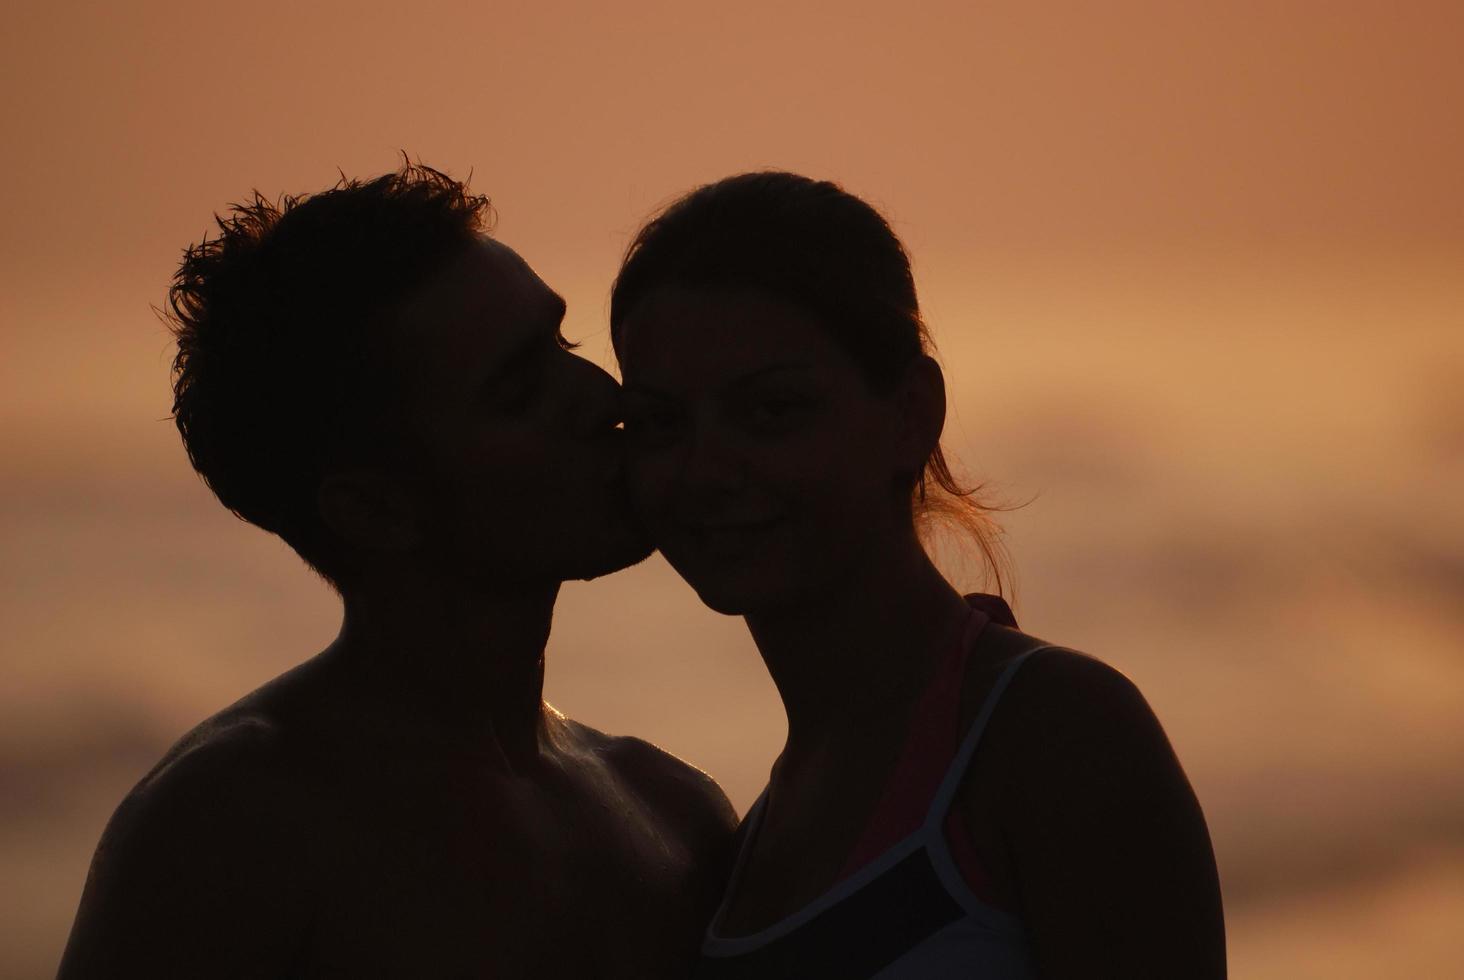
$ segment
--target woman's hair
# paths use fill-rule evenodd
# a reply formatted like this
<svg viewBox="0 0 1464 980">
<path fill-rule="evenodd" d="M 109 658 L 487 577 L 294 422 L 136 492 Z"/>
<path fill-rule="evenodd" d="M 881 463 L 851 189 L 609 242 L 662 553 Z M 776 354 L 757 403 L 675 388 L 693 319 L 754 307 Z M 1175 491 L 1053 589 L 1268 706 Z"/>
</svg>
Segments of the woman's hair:
<svg viewBox="0 0 1464 980">
<path fill-rule="evenodd" d="M 909 256 L 885 219 L 872 206 L 833 183 L 784 172 L 768 171 L 737 175 L 696 189 L 667 206 L 638 232 L 628 249 L 611 295 L 611 341 L 619 351 L 624 320 L 647 293 L 662 284 L 693 288 L 757 288 L 810 314 L 852 358 L 876 395 L 890 393 L 916 358 L 935 349 L 920 313 Z M 953 524 L 968 533 L 980 549 L 999 592 L 1002 587 L 1006 561 L 991 506 L 980 499 L 981 486 L 962 487 L 938 444 L 912 486 L 912 511 L 927 527 L 932 523 Z"/>
</svg>

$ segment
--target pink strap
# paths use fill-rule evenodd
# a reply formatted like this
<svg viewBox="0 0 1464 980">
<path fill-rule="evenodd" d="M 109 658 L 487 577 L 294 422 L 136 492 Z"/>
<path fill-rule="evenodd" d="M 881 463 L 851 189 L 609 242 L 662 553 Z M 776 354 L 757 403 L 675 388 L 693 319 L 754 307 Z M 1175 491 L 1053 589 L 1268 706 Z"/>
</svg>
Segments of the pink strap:
<svg viewBox="0 0 1464 980">
<path fill-rule="evenodd" d="M 978 594 L 965 597 L 973 608 L 964 628 L 944 652 L 914 712 L 902 753 L 880 799 L 840 873 L 841 881 L 920 829 L 960 744 L 960 702 L 967 662 L 976 638 L 989 621 L 1016 626 L 1007 604 L 1000 597 Z M 978 897 L 989 899 L 988 877 L 978 860 L 964 824 L 953 811 L 944 824 L 952 855 L 967 884 Z"/>
</svg>

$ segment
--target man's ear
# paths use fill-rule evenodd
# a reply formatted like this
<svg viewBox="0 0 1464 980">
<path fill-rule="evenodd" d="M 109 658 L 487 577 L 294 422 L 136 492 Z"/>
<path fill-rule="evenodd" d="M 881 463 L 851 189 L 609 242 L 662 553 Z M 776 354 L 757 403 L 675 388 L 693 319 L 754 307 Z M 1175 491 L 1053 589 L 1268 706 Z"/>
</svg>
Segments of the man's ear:
<svg viewBox="0 0 1464 980">
<path fill-rule="evenodd" d="M 347 543 L 357 548 L 374 551 L 406 551 L 420 541 L 417 513 L 407 492 L 400 482 L 378 472 L 360 469 L 335 472 L 325 475 L 317 489 L 317 506 L 322 519 L 333 532 Z"/>
<path fill-rule="evenodd" d="M 935 359 L 923 354 L 915 359 L 906 370 L 893 394 L 900 421 L 895 447 L 898 472 L 905 476 L 912 475 L 918 479 L 928 459 L 938 446 L 944 425 L 946 410 L 946 398 L 943 374 Z"/>
</svg>

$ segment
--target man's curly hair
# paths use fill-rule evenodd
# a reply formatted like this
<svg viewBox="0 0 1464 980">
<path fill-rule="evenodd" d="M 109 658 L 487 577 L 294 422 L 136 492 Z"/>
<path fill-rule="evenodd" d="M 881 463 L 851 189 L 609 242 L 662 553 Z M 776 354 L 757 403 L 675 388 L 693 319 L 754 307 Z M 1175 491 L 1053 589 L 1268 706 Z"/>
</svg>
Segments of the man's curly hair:
<svg viewBox="0 0 1464 980">
<path fill-rule="evenodd" d="M 489 200 L 434 168 L 407 162 L 397 171 L 367 181 L 344 178 L 325 192 L 269 200 L 258 193 L 215 218 L 218 234 L 187 248 L 169 291 L 165 316 L 178 344 L 173 366 L 173 416 L 193 467 L 226 507 L 243 519 L 280 536 L 335 587 L 347 573 L 340 545 L 322 524 L 315 499 L 320 479 L 332 465 L 365 459 L 385 445 L 399 391 L 392 381 L 384 341 L 394 311 L 453 257 L 490 230 L 493 214 Z"/>
</svg>

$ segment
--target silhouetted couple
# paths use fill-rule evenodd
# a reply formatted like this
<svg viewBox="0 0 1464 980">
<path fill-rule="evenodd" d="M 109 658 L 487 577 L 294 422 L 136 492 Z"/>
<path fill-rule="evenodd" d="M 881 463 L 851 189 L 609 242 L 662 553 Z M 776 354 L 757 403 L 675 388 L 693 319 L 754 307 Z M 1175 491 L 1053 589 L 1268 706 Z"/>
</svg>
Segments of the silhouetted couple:
<svg viewBox="0 0 1464 980">
<path fill-rule="evenodd" d="M 191 462 L 229 510 L 284 539 L 342 595 L 345 618 L 334 644 L 190 731 L 120 805 L 96 852 L 61 977 L 282 977 L 1211 978 L 1224 976 L 1223 926 L 1213 858 L 1201 811 L 1157 721 L 1132 683 L 1103 663 L 1021 633 L 1000 598 L 960 595 L 930 563 L 917 530 L 934 515 L 956 520 L 991 559 L 999 554 L 983 506 L 954 479 L 939 446 L 946 401 L 904 250 L 879 213 L 834 185 L 784 173 L 743 174 L 696 190 L 657 215 L 635 238 L 614 287 L 610 327 L 626 388 L 577 355 L 559 331 L 565 304 L 509 246 L 489 237 L 489 201 L 425 166 L 275 204 L 257 196 L 220 221 L 220 235 L 188 250 L 170 295 L 177 340 L 174 414 Z M 744 617 L 787 708 L 788 740 L 743 826 L 709 776 L 638 739 L 605 735 L 563 716 L 542 700 L 543 654 L 560 583 L 605 575 L 645 558 L 655 546 L 713 610 Z"/>
</svg>

